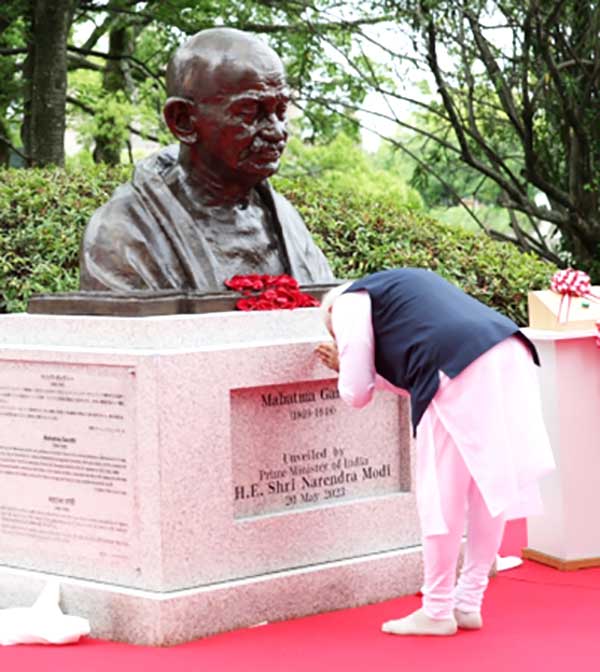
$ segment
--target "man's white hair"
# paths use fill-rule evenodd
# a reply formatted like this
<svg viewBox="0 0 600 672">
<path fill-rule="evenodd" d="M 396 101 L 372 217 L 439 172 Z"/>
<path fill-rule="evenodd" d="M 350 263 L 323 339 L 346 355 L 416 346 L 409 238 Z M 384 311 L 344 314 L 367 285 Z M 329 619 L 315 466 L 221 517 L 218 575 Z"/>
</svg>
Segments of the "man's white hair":
<svg viewBox="0 0 600 672">
<path fill-rule="evenodd" d="M 322 318 L 329 332 L 333 333 L 331 317 L 331 309 L 336 298 L 337 298 L 347 290 L 353 283 L 353 281 L 349 281 L 341 284 L 329 290 L 321 300 L 321 312 Z"/>
</svg>

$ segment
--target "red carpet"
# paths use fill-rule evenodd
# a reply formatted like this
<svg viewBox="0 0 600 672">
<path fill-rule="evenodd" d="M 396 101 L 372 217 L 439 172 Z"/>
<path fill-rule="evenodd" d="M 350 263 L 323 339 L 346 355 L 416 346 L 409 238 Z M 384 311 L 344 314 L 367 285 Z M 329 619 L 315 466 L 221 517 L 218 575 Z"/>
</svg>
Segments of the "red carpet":
<svg viewBox="0 0 600 672">
<path fill-rule="evenodd" d="M 407 614 L 419 606 L 419 598 L 412 596 L 365 607 L 326 614 L 230 633 L 168 649 L 147 648 L 90 640 L 66 647 L 25 646 L 0 648 L 0 672 L 7 672 L 221 672 L 426 672 L 439 670 L 445 672 L 600 672 L 600 568 L 563 573 L 528 561 L 523 567 L 501 573 L 489 584 L 484 612 L 485 626 L 480 632 L 459 632 L 456 636 L 447 638 L 396 637 L 379 633 L 380 622 Z M 516 553 L 515 545 L 521 541 L 522 528 L 514 527 L 503 545 L 503 554 Z"/>
<path fill-rule="evenodd" d="M 499 552 L 501 556 L 507 556 L 512 555 L 521 557 L 521 549 L 527 546 L 527 528 L 525 519 L 520 519 L 511 521 L 506 524 L 503 540 Z"/>
</svg>

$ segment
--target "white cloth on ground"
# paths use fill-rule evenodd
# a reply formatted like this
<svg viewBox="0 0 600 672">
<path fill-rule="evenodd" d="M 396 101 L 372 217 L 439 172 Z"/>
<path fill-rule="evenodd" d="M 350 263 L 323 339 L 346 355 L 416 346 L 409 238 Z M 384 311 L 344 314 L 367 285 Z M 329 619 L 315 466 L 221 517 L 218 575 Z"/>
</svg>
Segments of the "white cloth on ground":
<svg viewBox="0 0 600 672">
<path fill-rule="evenodd" d="M 88 621 L 83 618 L 63 614 L 59 606 L 60 594 L 60 585 L 56 582 L 49 582 L 32 606 L 0 609 L 0 645 L 31 644 L 65 644 L 77 642 L 81 637 L 90 634 L 90 626 Z"/>
</svg>

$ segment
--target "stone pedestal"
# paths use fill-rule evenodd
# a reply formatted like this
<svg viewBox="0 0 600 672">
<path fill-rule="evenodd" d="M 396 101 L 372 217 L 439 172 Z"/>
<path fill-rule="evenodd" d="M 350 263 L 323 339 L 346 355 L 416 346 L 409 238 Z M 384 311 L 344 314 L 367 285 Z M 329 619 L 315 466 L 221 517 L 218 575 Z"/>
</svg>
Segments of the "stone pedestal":
<svg viewBox="0 0 600 672">
<path fill-rule="evenodd" d="M 526 333 L 535 343 L 541 358 L 540 378 L 544 415 L 557 465 L 556 471 L 541 482 L 545 514 L 528 519 L 528 546 L 522 555 L 561 569 L 575 569 L 588 566 L 600 566 L 600 525 L 597 514 L 600 509 L 600 352 L 595 341 L 595 331 L 550 332 L 530 329 Z"/>
<path fill-rule="evenodd" d="M 64 610 L 90 619 L 93 636 L 145 644 L 168 645 L 238 627 L 372 602 L 416 591 L 421 581 L 419 534 L 413 484 L 414 463 L 407 401 L 384 391 L 361 412 L 347 407 L 337 396 L 335 377 L 311 354 L 316 342 L 327 338 L 316 309 L 259 313 L 222 313 L 136 318 L 24 315 L 0 316 L 0 608 L 30 603 L 49 575 L 61 578 Z"/>
</svg>

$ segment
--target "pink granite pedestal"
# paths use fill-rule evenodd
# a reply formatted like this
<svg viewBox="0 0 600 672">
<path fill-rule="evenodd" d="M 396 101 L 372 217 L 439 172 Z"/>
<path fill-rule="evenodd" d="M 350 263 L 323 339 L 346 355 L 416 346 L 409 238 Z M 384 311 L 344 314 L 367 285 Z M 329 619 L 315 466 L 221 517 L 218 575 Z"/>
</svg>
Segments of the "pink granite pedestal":
<svg viewBox="0 0 600 672">
<path fill-rule="evenodd" d="M 48 576 L 60 577 L 65 611 L 89 618 L 94 636 L 142 644 L 169 645 L 239 627 L 387 599 L 419 590 L 422 569 L 413 481 L 414 461 L 407 401 L 381 392 L 368 408 L 355 412 L 337 398 L 335 380 L 311 353 L 316 343 L 327 337 L 315 309 L 265 313 L 227 313 L 139 318 L 8 315 L 0 317 L 0 608 L 30 603 Z"/>
</svg>

